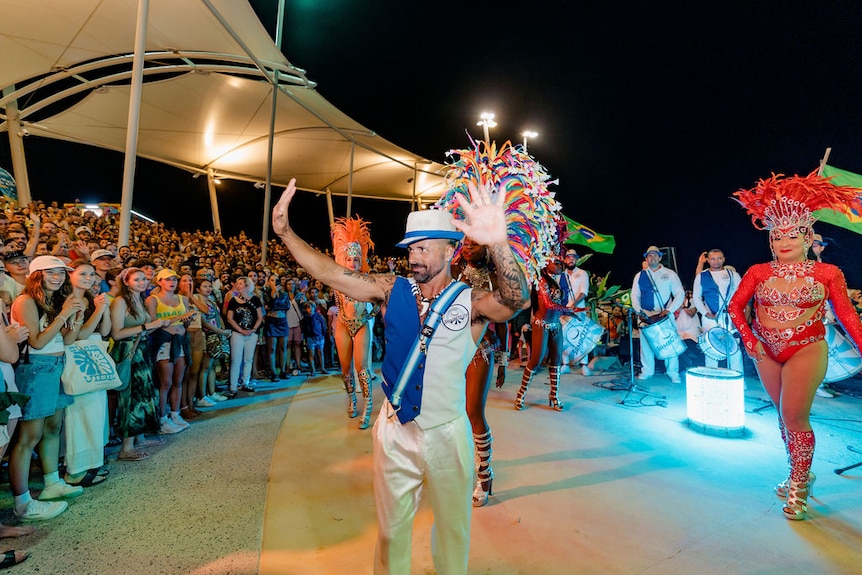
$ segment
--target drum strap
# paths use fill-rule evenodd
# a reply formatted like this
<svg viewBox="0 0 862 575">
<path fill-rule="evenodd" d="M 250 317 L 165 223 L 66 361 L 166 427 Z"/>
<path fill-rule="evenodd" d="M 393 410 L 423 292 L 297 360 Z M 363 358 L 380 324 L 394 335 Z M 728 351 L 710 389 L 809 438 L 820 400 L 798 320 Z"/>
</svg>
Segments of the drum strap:
<svg viewBox="0 0 862 575">
<path fill-rule="evenodd" d="M 730 292 L 733 285 L 733 275 L 728 271 L 728 284 L 723 295 L 721 293 L 718 289 L 718 286 L 711 274 L 710 270 L 703 270 L 701 277 L 702 286 L 705 282 L 712 285 L 710 287 L 714 289 L 718 296 L 720 305 L 719 310 L 715 313 L 716 319 L 724 313 L 730 300 Z M 729 328 L 728 324 L 721 327 Z"/>
<path fill-rule="evenodd" d="M 668 299 L 661 304 L 661 295 L 658 289 L 651 272 L 649 269 L 645 270 L 653 291 L 655 295 L 653 299 L 654 299 L 654 306 L 657 299 L 660 304 L 660 309 L 665 309 L 672 298 L 674 294 L 670 293 Z"/>
</svg>

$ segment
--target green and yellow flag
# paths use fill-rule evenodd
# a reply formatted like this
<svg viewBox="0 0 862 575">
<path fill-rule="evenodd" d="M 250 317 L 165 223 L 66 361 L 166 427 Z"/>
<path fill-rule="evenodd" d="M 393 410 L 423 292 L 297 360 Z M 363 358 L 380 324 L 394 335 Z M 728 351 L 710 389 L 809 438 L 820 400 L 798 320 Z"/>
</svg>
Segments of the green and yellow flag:
<svg viewBox="0 0 862 575">
<path fill-rule="evenodd" d="M 842 213 L 827 209 L 814 211 L 814 216 L 820 221 L 844 228 L 857 233 L 862 234 L 862 214 L 854 213 L 848 216 Z M 832 177 L 831 182 L 836 185 L 852 187 L 862 189 L 862 175 L 843 170 L 827 165 L 823 167 L 822 174 L 825 177 Z"/>
<path fill-rule="evenodd" d="M 566 244 L 576 244 L 585 246 L 596 252 L 609 254 L 613 253 L 615 246 L 615 240 L 613 236 L 600 234 L 585 226 L 563 215 L 566 222 L 566 230 L 570 236 L 563 242 Z"/>
</svg>

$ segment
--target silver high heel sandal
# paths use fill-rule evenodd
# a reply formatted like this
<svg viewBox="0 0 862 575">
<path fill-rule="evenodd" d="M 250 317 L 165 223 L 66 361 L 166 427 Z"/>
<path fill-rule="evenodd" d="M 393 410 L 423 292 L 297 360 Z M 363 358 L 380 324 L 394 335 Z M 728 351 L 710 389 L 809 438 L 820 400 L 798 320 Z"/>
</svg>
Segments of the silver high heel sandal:
<svg viewBox="0 0 862 575">
<path fill-rule="evenodd" d="M 479 435 L 474 434 L 475 452 L 475 458 L 477 474 L 477 478 L 476 483 L 472 497 L 472 503 L 473 507 L 481 507 L 487 504 L 489 496 L 493 494 L 492 488 L 494 475 L 491 465 L 491 456 L 492 452 L 491 445 L 493 440 L 489 429 L 485 434 Z"/>
<path fill-rule="evenodd" d="M 517 394 L 514 406 L 516 410 L 522 410 L 524 406 L 524 396 L 535 372 L 527 367 L 525 367 L 522 377 L 521 385 Z"/>
<path fill-rule="evenodd" d="M 549 399 L 549 407 L 559 412 L 563 411 L 563 404 L 558 399 L 557 395 L 560 373 L 560 366 L 550 366 L 549 369 L 550 384 Z"/>
<path fill-rule="evenodd" d="M 364 413 L 359 425 L 359 429 L 367 429 L 370 424 L 370 420 L 373 408 L 372 403 L 372 395 L 370 381 L 371 377 L 370 372 L 366 370 L 362 370 L 358 374 L 364 401 Z"/>
<path fill-rule="evenodd" d="M 347 413 L 350 418 L 354 418 L 358 416 L 357 405 L 357 399 L 355 391 L 355 383 L 352 374 L 343 377 L 345 388 L 348 398 Z"/>
<path fill-rule="evenodd" d="M 788 485 L 790 480 L 788 478 L 783 481 L 776 486 L 775 491 L 776 495 L 782 499 L 787 497 Z M 813 472 L 809 472 L 808 491 L 808 496 L 813 496 L 813 485 L 816 480 L 816 476 Z"/>
<path fill-rule="evenodd" d="M 787 497 L 782 510 L 786 518 L 790 520 L 805 520 L 807 512 L 807 499 L 809 495 L 809 488 L 810 484 L 801 482 L 799 483 L 789 480 L 788 482 Z"/>
</svg>

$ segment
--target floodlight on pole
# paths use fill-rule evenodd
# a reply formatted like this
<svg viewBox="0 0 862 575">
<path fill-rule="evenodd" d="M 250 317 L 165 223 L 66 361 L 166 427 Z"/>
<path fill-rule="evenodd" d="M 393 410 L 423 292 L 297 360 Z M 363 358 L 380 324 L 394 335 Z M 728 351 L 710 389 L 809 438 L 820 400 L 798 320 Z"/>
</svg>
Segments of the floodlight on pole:
<svg viewBox="0 0 862 575">
<path fill-rule="evenodd" d="M 477 124 L 477 126 L 482 126 L 483 128 L 484 138 L 485 142 L 490 143 L 489 128 L 493 128 L 497 126 L 497 124 L 494 120 L 495 114 L 490 112 L 483 112 L 480 116 L 480 120 Z"/>
<path fill-rule="evenodd" d="M 528 139 L 537 137 L 539 133 L 534 131 L 528 130 L 524 130 L 526 131 L 522 132 L 524 152 L 527 152 L 527 147 Z"/>
</svg>

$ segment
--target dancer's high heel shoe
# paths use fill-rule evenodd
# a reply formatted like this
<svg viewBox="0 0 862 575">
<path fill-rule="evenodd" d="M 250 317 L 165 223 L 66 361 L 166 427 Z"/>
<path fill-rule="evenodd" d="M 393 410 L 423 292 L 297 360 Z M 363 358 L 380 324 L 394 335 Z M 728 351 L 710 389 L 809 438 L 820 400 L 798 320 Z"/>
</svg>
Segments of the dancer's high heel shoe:
<svg viewBox="0 0 862 575">
<path fill-rule="evenodd" d="M 560 372 L 560 366 L 550 366 L 549 369 L 550 382 L 549 401 L 549 407 L 559 412 L 563 411 L 563 404 L 558 399 L 557 394 Z"/>
<path fill-rule="evenodd" d="M 355 391 L 355 385 L 353 375 L 350 374 L 342 377 L 344 382 L 345 389 L 348 397 L 347 411 L 349 418 L 354 418 L 358 416 L 357 405 L 357 399 Z"/>
<path fill-rule="evenodd" d="M 515 410 L 522 410 L 524 406 L 524 399 L 527 389 L 535 372 L 527 367 L 525 367 L 522 377 L 521 385 L 517 394 L 514 404 Z"/>
<path fill-rule="evenodd" d="M 788 480 L 787 497 L 782 510 L 786 518 L 790 520 L 805 520 L 807 512 L 807 499 L 809 495 L 810 484 L 802 482 L 798 483 L 791 480 Z"/>
<path fill-rule="evenodd" d="M 359 429 L 367 429 L 369 426 L 373 407 L 372 403 L 371 378 L 371 373 L 367 370 L 363 370 L 358 373 L 358 376 L 364 401 L 364 410 L 362 418 L 359 425 Z"/>
<path fill-rule="evenodd" d="M 787 497 L 789 479 L 785 479 L 775 487 L 775 492 L 777 496 L 783 499 Z M 813 472 L 809 472 L 808 491 L 808 496 L 813 496 L 813 485 L 816 480 L 816 476 Z"/>
<path fill-rule="evenodd" d="M 474 434 L 475 454 L 475 459 L 477 475 L 476 483 L 472 497 L 472 503 L 473 507 L 481 507 L 487 504 L 489 496 L 493 494 L 492 488 L 494 475 L 491 465 L 491 460 L 492 452 L 491 445 L 493 440 L 489 429 L 486 433 L 480 435 Z"/>
</svg>

